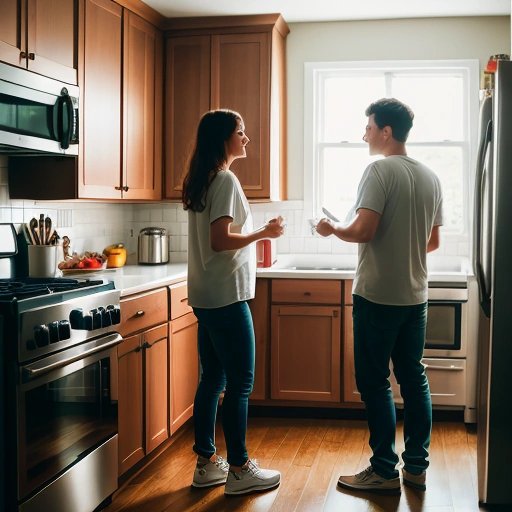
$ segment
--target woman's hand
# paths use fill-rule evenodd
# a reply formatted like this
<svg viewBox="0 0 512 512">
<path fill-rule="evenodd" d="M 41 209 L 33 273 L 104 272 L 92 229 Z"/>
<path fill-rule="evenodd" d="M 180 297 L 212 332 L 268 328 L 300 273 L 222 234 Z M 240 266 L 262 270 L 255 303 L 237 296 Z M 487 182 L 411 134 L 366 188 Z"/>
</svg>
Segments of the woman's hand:
<svg viewBox="0 0 512 512">
<path fill-rule="evenodd" d="M 270 219 L 264 227 L 265 238 L 278 238 L 284 234 L 284 230 L 285 226 L 284 220 L 282 216 L 278 216 L 277 218 Z"/>
</svg>

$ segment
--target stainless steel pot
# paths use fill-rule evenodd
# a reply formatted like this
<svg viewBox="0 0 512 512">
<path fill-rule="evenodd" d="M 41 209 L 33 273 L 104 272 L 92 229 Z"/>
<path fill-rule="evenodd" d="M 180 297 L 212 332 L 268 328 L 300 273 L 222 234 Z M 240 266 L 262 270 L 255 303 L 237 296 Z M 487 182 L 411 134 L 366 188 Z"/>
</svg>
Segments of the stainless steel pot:
<svg viewBox="0 0 512 512">
<path fill-rule="evenodd" d="M 169 255 L 168 236 L 164 228 L 152 227 L 148 227 L 141 230 L 138 237 L 138 264 L 166 264 L 169 260 Z"/>
</svg>

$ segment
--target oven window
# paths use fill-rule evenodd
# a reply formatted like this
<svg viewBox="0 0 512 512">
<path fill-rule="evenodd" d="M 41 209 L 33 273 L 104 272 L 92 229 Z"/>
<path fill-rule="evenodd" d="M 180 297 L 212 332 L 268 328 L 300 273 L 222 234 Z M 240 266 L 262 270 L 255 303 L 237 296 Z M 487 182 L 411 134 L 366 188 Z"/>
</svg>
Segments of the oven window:
<svg viewBox="0 0 512 512">
<path fill-rule="evenodd" d="M 75 461 L 88 453 L 117 432 L 117 402 L 111 398 L 110 374 L 110 359 L 107 357 L 82 368 L 78 371 L 51 380 L 25 391 L 22 403 L 24 416 L 21 434 L 20 453 L 20 479 L 22 495 L 26 494 L 57 475 Z"/>
<path fill-rule="evenodd" d="M 434 302 L 430 301 L 428 305 L 428 316 L 426 334 L 426 340 L 425 349 L 443 349 L 460 350 L 461 344 L 461 303 L 447 302 Z"/>
</svg>

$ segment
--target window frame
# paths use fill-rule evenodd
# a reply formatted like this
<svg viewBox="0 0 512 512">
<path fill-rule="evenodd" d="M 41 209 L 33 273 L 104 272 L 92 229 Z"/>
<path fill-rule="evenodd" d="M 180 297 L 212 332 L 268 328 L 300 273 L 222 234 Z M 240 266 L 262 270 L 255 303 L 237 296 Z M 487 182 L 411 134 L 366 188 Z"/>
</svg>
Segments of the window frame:
<svg viewBox="0 0 512 512">
<path fill-rule="evenodd" d="M 462 205 L 463 210 L 462 229 L 443 228 L 444 234 L 469 235 L 472 221 L 471 197 L 474 186 L 474 168 L 476 164 L 479 100 L 479 61 L 475 59 L 451 59 L 449 60 L 393 60 L 371 61 L 309 62 L 304 62 L 304 210 L 307 216 L 314 217 L 318 215 L 322 205 L 320 196 L 321 182 L 324 177 L 321 167 L 321 149 L 330 147 L 341 148 L 359 148 L 367 146 L 365 142 L 327 142 L 318 141 L 323 113 L 323 89 L 322 84 L 325 79 L 341 73 L 359 75 L 365 73 L 398 73 L 416 70 L 425 73 L 450 73 L 454 71 L 461 73 L 463 80 L 463 141 L 441 141 L 407 142 L 408 147 L 437 145 L 447 147 L 451 146 L 462 147 L 463 166 L 462 171 L 463 190 Z M 361 117 L 361 138 L 364 133 L 365 120 L 363 111 Z"/>
</svg>

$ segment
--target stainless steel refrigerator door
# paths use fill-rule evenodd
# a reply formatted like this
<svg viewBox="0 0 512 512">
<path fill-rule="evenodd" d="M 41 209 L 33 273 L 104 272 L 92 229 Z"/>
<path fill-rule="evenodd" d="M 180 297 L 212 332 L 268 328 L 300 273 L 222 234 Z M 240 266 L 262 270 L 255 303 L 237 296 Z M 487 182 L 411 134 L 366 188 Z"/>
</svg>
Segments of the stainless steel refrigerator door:
<svg viewBox="0 0 512 512">
<path fill-rule="evenodd" d="M 494 177 L 492 189 L 493 193 L 491 275 L 491 304 L 488 339 L 480 339 L 483 348 L 487 347 L 487 359 L 480 360 L 480 395 L 484 397 L 480 404 L 483 409 L 478 413 L 483 419 L 478 426 L 478 444 L 480 501 L 491 504 L 512 504 L 512 442 L 510 436 L 512 421 L 512 409 L 510 405 L 510 376 L 512 365 L 512 331 L 511 327 L 512 309 L 511 293 L 512 287 L 512 202 L 511 198 L 512 180 L 512 61 L 499 61 L 496 76 L 496 86 L 493 109 L 493 143 Z"/>
</svg>

